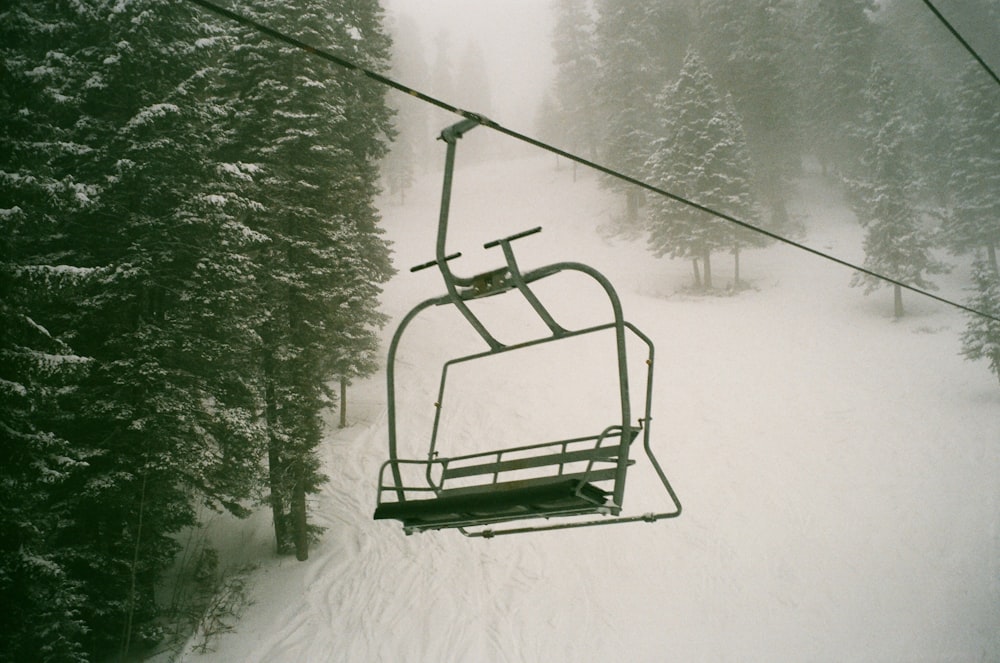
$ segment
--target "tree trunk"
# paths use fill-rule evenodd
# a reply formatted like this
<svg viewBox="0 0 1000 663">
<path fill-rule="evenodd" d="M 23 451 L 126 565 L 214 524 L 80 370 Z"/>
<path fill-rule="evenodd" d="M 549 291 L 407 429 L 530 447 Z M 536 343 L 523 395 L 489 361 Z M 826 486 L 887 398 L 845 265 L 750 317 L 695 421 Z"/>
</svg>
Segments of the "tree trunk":
<svg viewBox="0 0 1000 663">
<path fill-rule="evenodd" d="M 288 524 L 286 518 L 284 501 L 282 497 L 282 487 L 279 480 L 281 461 L 276 442 L 272 437 L 269 441 L 268 449 L 270 501 L 274 527 L 277 554 L 285 554 L 288 550 Z"/>
<path fill-rule="evenodd" d="M 639 199 L 639 192 L 630 189 L 626 194 L 626 220 L 630 227 L 638 221 Z"/>
<path fill-rule="evenodd" d="M 713 287 L 711 265 L 710 250 L 705 250 L 702 257 L 703 265 L 703 273 L 704 289 L 709 292 Z"/>
<path fill-rule="evenodd" d="M 289 535 L 284 502 L 282 495 L 283 491 L 281 477 L 284 471 L 279 445 L 274 432 L 276 425 L 276 406 L 273 382 L 267 376 L 267 385 L 265 389 L 265 420 L 268 430 L 268 480 L 270 492 L 270 501 L 275 535 L 276 551 L 279 555 L 288 552 Z"/>
<path fill-rule="evenodd" d="M 300 463 L 296 463 L 296 477 L 292 492 L 291 517 L 294 534 L 294 543 L 297 561 L 304 561 L 308 559 L 309 549 L 306 504 L 303 473 Z"/>
<path fill-rule="evenodd" d="M 702 285 L 702 281 L 700 272 L 699 267 L 698 259 L 696 258 L 692 260 L 694 284 L 696 289 L 701 289 Z"/>
<path fill-rule="evenodd" d="M 790 228 L 791 224 L 790 218 L 784 198 L 780 193 L 776 193 L 775 197 L 772 201 L 772 227 L 782 230 L 786 230 Z"/>
<path fill-rule="evenodd" d="M 898 319 L 904 316 L 904 311 L 902 297 L 902 288 L 898 285 L 894 285 L 894 317 Z"/>
<path fill-rule="evenodd" d="M 136 530 L 133 557 L 130 572 L 130 583 L 129 596 L 127 604 L 127 616 L 124 631 L 123 642 L 120 648 L 119 658 L 123 659 L 129 654 L 133 629 L 133 622 L 135 611 L 135 605 L 137 578 L 137 569 L 139 560 L 145 502 L 146 498 L 147 474 L 143 472 Z"/>
<path fill-rule="evenodd" d="M 1000 267 L 998 267 L 998 261 L 996 247 L 994 244 L 989 244 L 987 247 L 987 252 L 989 264 L 991 265 L 994 275 L 1000 277 Z"/>
<path fill-rule="evenodd" d="M 346 416 L 347 409 L 346 394 L 348 383 L 346 377 L 341 377 L 340 380 L 339 419 L 339 428 L 345 428 L 347 425 L 347 414 Z"/>
</svg>

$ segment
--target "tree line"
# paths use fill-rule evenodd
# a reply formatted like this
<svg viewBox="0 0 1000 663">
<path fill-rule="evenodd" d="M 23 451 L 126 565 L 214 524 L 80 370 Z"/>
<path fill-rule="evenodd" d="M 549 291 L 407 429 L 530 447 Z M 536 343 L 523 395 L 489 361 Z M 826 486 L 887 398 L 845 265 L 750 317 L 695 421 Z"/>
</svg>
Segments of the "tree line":
<svg viewBox="0 0 1000 663">
<path fill-rule="evenodd" d="M 546 139 L 701 204 L 786 236 L 804 232 L 785 209 L 791 181 L 809 160 L 840 185 L 864 230 L 864 268 L 923 289 L 935 289 L 933 277 L 948 270 L 942 254 L 951 254 L 972 265 L 969 305 L 994 317 L 1000 313 L 997 254 L 1000 231 L 1000 88 L 921 3 L 898 0 L 636 0 L 557 0 L 553 42 L 557 74 L 538 127 Z M 712 291 L 712 255 L 727 252 L 735 260 L 734 285 L 738 289 L 740 249 L 763 244 L 764 238 L 670 200 L 646 197 L 640 189 L 609 179 L 606 184 L 624 196 L 624 211 L 608 231 L 646 237 L 653 253 L 692 261 L 695 288 Z M 1000 24 L 1000 2 L 976 0 L 949 7 L 953 20 L 975 38 L 988 61 L 1000 56 L 986 27 Z M 963 355 L 986 360 L 1000 379 L 1000 323 L 972 315 L 963 338 Z M 888 283 L 860 272 L 851 281 L 868 293 Z M 904 316 L 901 288 L 894 286 L 894 316 Z"/>
<path fill-rule="evenodd" d="M 84 0 L 70 3 L 23 0 L 0 9 L 0 49 L 3 59 L 0 183 L 0 591 L 4 627 L 0 659 L 15 661 L 85 661 L 142 650 L 159 640 L 154 585 L 179 548 L 172 535 L 193 523 L 200 504 L 244 516 L 259 502 L 271 505 L 277 550 L 305 560 L 314 528 L 309 522 L 307 497 L 323 483 L 318 454 L 325 410 L 337 403 L 329 382 L 369 374 L 376 368 L 379 287 L 393 272 L 375 204 L 380 163 L 394 132 L 382 89 L 238 26 L 214 19 L 188 3 L 171 0 Z M 387 71 L 391 45 L 377 0 L 260 2 L 232 5 L 253 18 L 375 70 Z"/>
</svg>

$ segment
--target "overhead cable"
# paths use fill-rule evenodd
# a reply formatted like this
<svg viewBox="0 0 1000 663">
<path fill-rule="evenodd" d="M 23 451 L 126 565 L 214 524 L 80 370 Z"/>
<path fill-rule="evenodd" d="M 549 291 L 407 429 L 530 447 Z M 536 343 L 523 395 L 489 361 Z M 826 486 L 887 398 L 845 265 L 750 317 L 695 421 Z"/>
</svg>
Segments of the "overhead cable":
<svg viewBox="0 0 1000 663">
<path fill-rule="evenodd" d="M 962 36 L 951 24 L 934 5 L 931 0 L 923 0 L 924 3 L 935 16 L 949 31 L 972 56 L 978 63 L 997 84 L 1000 85 L 1000 78 L 978 53 Z"/>
<path fill-rule="evenodd" d="M 297 48 L 338 66 L 355 72 L 369 79 L 414 97 L 424 102 L 468 119 L 476 120 L 481 125 L 520 141 L 570 160 L 607 175 L 723 220 L 855 271 L 964 311 L 1000 323 L 1000 317 L 989 314 L 855 264 L 742 220 L 735 217 L 628 175 L 621 172 L 503 126 L 481 115 L 453 105 L 366 68 L 346 58 L 309 44 L 245 16 L 222 7 L 208 0 L 187 0 L 205 9 L 255 30 L 275 40 Z"/>
</svg>

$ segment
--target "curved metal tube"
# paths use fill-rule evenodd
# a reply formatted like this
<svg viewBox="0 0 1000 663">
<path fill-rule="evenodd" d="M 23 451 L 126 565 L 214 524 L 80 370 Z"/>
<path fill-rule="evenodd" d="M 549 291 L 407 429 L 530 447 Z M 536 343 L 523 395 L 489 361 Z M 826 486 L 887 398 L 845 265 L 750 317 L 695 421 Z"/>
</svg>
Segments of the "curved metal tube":
<svg viewBox="0 0 1000 663">
<path fill-rule="evenodd" d="M 421 312 L 429 307 L 446 303 L 449 299 L 439 297 L 426 300 L 420 303 L 405 316 L 399 324 L 391 341 L 387 357 L 386 375 L 387 395 L 388 441 L 389 460 L 393 462 L 392 469 L 394 483 L 397 487 L 397 498 L 401 501 L 405 501 L 405 496 L 402 489 L 402 481 L 396 461 L 398 460 L 397 448 L 395 393 L 395 362 L 399 344 L 404 331 L 413 319 Z"/>
</svg>

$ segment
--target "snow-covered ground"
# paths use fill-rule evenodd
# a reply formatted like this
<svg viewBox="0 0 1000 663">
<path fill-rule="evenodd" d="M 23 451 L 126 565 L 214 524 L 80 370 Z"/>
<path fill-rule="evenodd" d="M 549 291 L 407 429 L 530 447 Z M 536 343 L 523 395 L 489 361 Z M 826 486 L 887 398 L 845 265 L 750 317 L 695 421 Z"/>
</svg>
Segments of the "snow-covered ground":
<svg viewBox="0 0 1000 663">
<path fill-rule="evenodd" d="M 211 535 L 225 564 L 253 562 L 248 605 L 233 632 L 211 639 L 209 653 L 194 653 L 194 639 L 179 659 L 189 663 L 533 661 L 998 661 L 1000 652 L 1000 390 L 985 365 L 965 362 L 958 355 L 963 316 L 940 304 L 907 294 L 908 317 L 893 323 L 889 289 L 867 297 L 849 287 L 850 271 L 778 245 L 744 253 L 741 270 L 754 289 L 727 298 L 684 295 L 691 274 L 688 262 L 655 259 L 638 243 L 603 241 L 594 230 L 619 212 L 619 202 L 586 173 L 574 184 L 569 169 L 544 156 L 480 165 L 457 173 L 449 250 L 464 251 L 453 269 L 465 275 L 501 265 L 500 253 L 480 250 L 483 242 L 542 224 L 544 232 L 514 244 L 524 268 L 565 259 L 590 263 L 615 281 L 629 318 L 657 344 L 653 444 L 685 508 L 677 520 L 483 539 L 466 539 L 454 531 L 406 537 L 396 523 L 372 521 L 377 470 L 386 456 L 386 404 L 383 375 L 359 382 L 348 395 L 350 427 L 338 430 L 332 414 L 329 439 L 322 451 L 330 482 L 312 502 L 312 518 L 327 529 L 306 563 L 273 556 L 267 512 L 241 523 L 219 524 Z M 600 351 L 587 347 L 540 354 L 511 368 L 499 364 L 449 377 L 466 403 L 450 407 L 443 434 L 446 454 L 501 442 L 540 442 L 539 427 L 571 427 L 600 405 L 613 384 L 602 378 Z M 477 343 L 454 312 L 434 308 L 412 325 L 399 354 L 400 427 L 404 452 L 418 457 L 427 437 L 441 360 Z M 400 272 L 384 291 L 384 310 L 397 319 L 420 300 L 444 292 L 436 270 L 409 274 L 409 266 L 432 259 L 440 184 L 435 174 L 420 179 L 404 205 L 386 199 L 381 208 Z M 793 211 L 806 225 L 805 243 L 859 261 L 861 232 L 841 200 L 816 177 L 803 179 Z M 569 279 L 538 291 L 571 324 L 602 315 L 599 292 Z M 509 340 L 528 333 L 532 314 L 494 299 L 481 302 L 483 313 Z M 627 494 L 626 513 L 641 513 L 662 498 L 637 482 Z M 963 271 L 942 279 L 942 293 L 961 299 Z M 718 255 L 714 263 L 717 285 L 732 277 L 728 256 Z"/>
</svg>

